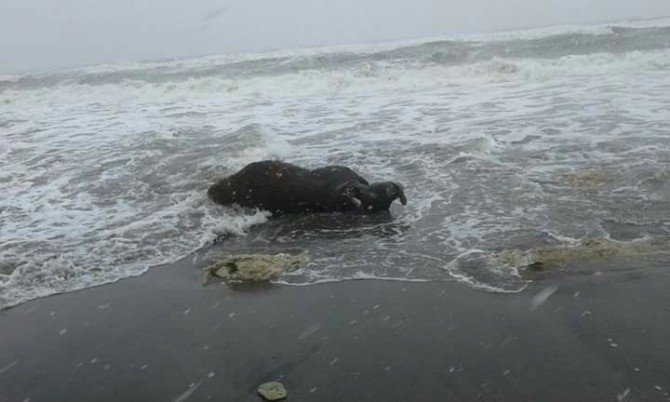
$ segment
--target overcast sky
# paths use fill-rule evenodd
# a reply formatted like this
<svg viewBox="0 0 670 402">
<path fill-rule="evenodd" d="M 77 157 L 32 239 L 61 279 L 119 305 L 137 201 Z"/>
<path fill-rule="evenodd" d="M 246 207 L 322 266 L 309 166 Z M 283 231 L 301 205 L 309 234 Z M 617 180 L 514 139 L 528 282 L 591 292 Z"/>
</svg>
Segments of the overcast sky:
<svg viewBox="0 0 670 402">
<path fill-rule="evenodd" d="M 505 29 L 573 23 L 586 23 L 670 15 L 670 0 L 345 0 L 43 0 L 0 0 L 0 72 L 8 73 L 70 67 L 107 62 L 179 57 L 207 54 L 394 40 L 463 33 L 486 32 Z"/>
</svg>

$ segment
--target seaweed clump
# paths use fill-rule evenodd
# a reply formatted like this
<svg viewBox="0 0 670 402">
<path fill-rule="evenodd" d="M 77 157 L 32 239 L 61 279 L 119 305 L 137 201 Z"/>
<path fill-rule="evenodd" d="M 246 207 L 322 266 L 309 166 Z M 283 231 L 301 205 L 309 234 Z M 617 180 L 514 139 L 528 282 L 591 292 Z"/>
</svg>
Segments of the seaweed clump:
<svg viewBox="0 0 670 402">
<path fill-rule="evenodd" d="M 267 281 L 278 278 L 285 273 L 294 271 L 307 265 L 309 259 L 305 253 L 297 255 L 285 254 L 281 253 L 276 255 L 262 254 L 252 254 L 226 255 L 215 257 L 214 263 L 204 269 L 204 282 L 206 283 L 213 278 L 217 278 L 232 281 L 243 281 L 260 282 Z"/>
<path fill-rule="evenodd" d="M 651 239 L 641 239 L 637 241 L 625 242 L 618 241 L 607 238 L 593 238 L 591 239 L 584 239 L 574 243 L 552 246 L 540 247 L 525 251 L 517 250 L 505 250 L 489 257 L 490 263 L 495 266 L 507 266 L 518 267 L 524 270 L 536 272 L 555 267 L 563 267 L 570 264 L 598 260 L 603 261 L 629 257 L 639 257 L 656 253 L 664 253 L 670 251 L 670 239 L 661 238 Z"/>
</svg>

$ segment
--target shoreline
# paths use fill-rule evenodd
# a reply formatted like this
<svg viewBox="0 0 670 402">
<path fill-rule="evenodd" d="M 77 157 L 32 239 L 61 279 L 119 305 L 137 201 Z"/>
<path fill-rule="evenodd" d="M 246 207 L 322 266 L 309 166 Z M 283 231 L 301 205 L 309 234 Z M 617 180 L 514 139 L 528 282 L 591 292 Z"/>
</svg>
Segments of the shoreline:
<svg viewBox="0 0 670 402">
<path fill-rule="evenodd" d="M 259 384 L 276 379 L 284 383 L 292 400 L 327 401 L 341 400 L 378 401 L 488 400 L 545 401 L 573 400 L 670 401 L 670 320 L 669 272 L 662 269 L 639 269 L 532 283 L 525 291 L 515 294 L 486 293 L 452 282 L 351 281 L 298 287 L 267 284 L 225 285 L 215 283 L 202 287 L 200 272 L 188 258 L 175 263 L 153 268 L 143 275 L 109 284 L 34 300 L 0 312 L 0 401 L 122 400 L 133 401 L 173 400 L 184 401 L 216 400 L 261 401 L 255 391 Z"/>
</svg>

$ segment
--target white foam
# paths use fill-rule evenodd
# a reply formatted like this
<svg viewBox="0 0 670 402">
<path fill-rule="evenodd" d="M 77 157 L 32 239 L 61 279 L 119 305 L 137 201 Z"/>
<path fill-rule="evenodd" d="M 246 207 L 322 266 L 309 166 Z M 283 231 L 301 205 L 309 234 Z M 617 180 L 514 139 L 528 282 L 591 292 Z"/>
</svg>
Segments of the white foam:
<svg viewBox="0 0 670 402">
<path fill-rule="evenodd" d="M 123 278 L 142 274 L 151 266 L 174 262 L 183 256 L 191 253 L 225 234 L 244 235 L 248 229 L 267 220 L 268 213 L 259 211 L 252 215 L 225 216 L 227 215 L 208 216 L 200 230 L 188 233 L 181 239 L 167 238 L 163 241 L 155 239 L 151 244 L 142 243 L 142 235 L 138 233 L 111 241 L 105 238 L 109 233 L 105 232 L 102 238 L 90 239 L 88 244 L 81 246 L 66 243 L 60 244 L 61 253 L 46 256 L 35 255 L 31 258 L 27 259 L 16 256 L 11 259 L 19 259 L 21 265 L 9 275 L 0 276 L 0 293 L 3 306 L 9 306 L 40 297 L 62 292 L 86 288 L 92 286 L 113 282 Z M 147 230 L 147 234 L 160 235 L 160 230 L 156 233 L 150 233 L 152 222 L 139 222 L 134 225 L 128 225 L 123 228 L 130 231 L 134 229 Z M 169 226 L 169 222 L 163 222 L 159 224 Z"/>
<path fill-rule="evenodd" d="M 4 168 L 6 196 L 1 198 L 2 228 L 0 235 L 0 261 L 17 267 L 10 275 L 0 275 L 0 294 L 2 305 L 11 305 L 33 298 L 113 281 L 142 273 L 150 266 L 174 261 L 226 233 L 240 235 L 252 226 L 268 220 L 265 212 L 248 215 L 217 209 L 206 199 L 205 191 L 209 181 L 204 171 L 225 169 L 220 158 L 203 148 L 201 152 L 208 157 L 197 157 L 198 147 L 174 155 L 164 137 L 103 130 L 89 137 L 81 135 L 82 126 L 70 131 L 53 122 L 48 130 L 22 134 L 18 147 L 11 132 L 2 138 L 11 168 Z M 229 153 L 231 170 L 261 157 L 268 157 L 274 153 L 274 141 L 261 132 L 256 143 L 241 142 L 240 151 Z M 76 119 L 80 126 L 99 125 L 100 116 L 81 116 Z M 146 150 L 141 149 L 147 140 L 151 146 Z M 164 175 L 164 169 L 174 169 L 172 173 Z M 138 120 L 139 129 L 147 122 Z M 46 117 L 55 113 L 40 112 Z"/>
</svg>

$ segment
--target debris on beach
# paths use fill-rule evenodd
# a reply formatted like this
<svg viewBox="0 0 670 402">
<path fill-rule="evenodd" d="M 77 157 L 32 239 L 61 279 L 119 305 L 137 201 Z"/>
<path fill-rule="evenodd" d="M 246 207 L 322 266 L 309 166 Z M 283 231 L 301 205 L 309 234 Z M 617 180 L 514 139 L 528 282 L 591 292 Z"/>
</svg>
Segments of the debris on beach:
<svg viewBox="0 0 670 402">
<path fill-rule="evenodd" d="M 542 304 L 558 290 L 558 286 L 556 285 L 554 286 L 550 286 L 542 290 L 534 296 L 531 300 L 531 309 L 534 310 L 538 308 Z"/>
<path fill-rule="evenodd" d="M 258 394 L 262 396 L 265 400 L 270 401 L 277 401 L 286 398 L 288 394 L 282 383 L 275 381 L 271 381 L 260 385 L 257 390 Z"/>
<path fill-rule="evenodd" d="M 294 271 L 306 265 L 310 261 L 305 253 L 294 255 L 281 253 L 276 255 L 262 254 L 252 254 L 226 255 L 215 257 L 214 263 L 204 269 L 204 284 L 208 283 L 210 279 L 216 278 L 233 281 L 267 281 L 279 277 L 285 273 Z"/>
<path fill-rule="evenodd" d="M 572 243 L 534 248 L 529 250 L 504 250 L 489 256 L 488 261 L 489 265 L 501 267 L 517 267 L 524 271 L 543 271 L 550 268 L 563 267 L 569 264 L 589 261 L 606 260 L 623 257 L 637 257 L 657 253 L 664 253 L 670 251 L 670 239 L 660 238 L 649 239 L 649 238 L 626 242 L 614 240 L 607 238 L 584 239 Z"/>
</svg>

